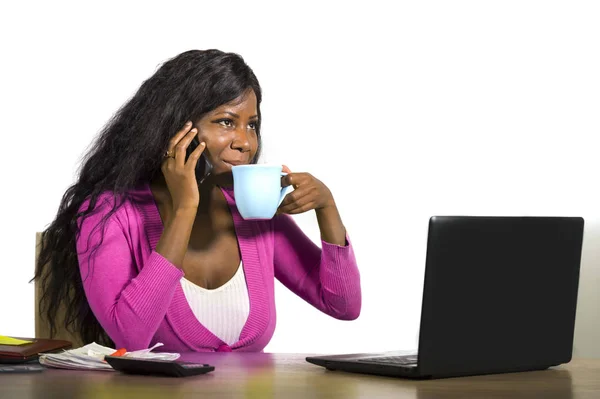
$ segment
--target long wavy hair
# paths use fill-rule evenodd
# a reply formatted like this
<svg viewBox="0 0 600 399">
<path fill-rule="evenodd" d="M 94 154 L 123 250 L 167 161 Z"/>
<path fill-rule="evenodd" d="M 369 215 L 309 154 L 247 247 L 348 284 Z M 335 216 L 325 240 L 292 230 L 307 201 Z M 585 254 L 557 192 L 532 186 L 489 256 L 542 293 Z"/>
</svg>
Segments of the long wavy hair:
<svg viewBox="0 0 600 399">
<path fill-rule="evenodd" d="M 239 97 L 249 89 L 254 91 L 257 101 L 259 147 L 252 163 L 256 163 L 260 154 L 261 88 L 253 71 L 238 54 L 224 52 L 217 50 L 190 50 L 164 62 L 151 77 L 144 81 L 139 89 L 114 115 L 103 128 L 83 159 L 75 183 L 67 189 L 63 196 L 55 219 L 43 233 L 34 279 L 40 286 L 39 313 L 49 325 L 51 337 L 56 334 L 59 309 L 64 308 L 64 328 L 85 343 L 94 342 L 112 346 L 113 342 L 104 330 L 91 310 L 85 295 L 76 252 L 76 242 L 81 224 L 93 211 L 99 195 L 104 192 L 112 192 L 115 199 L 112 209 L 96 228 L 104 229 L 106 221 L 123 203 L 128 191 L 155 178 L 161 171 L 162 160 L 170 139 L 189 120 L 196 121 L 208 112 Z M 198 179 L 205 174 L 205 162 L 199 162 L 195 173 Z M 81 205 L 89 197 L 90 203 L 85 211 L 80 212 Z"/>
</svg>

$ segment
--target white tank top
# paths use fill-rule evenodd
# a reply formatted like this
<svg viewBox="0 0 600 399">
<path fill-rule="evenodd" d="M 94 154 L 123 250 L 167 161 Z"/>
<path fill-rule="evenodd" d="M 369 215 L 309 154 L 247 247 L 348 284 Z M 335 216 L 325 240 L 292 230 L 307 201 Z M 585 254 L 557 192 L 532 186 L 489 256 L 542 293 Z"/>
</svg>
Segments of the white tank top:
<svg viewBox="0 0 600 399">
<path fill-rule="evenodd" d="M 184 278 L 180 280 L 184 294 L 191 309 L 200 323 L 226 344 L 231 345 L 239 340 L 240 334 L 247 320 L 249 313 L 249 297 L 243 268 L 241 261 L 238 270 L 230 280 L 220 287 L 210 290 L 201 287 Z"/>
</svg>

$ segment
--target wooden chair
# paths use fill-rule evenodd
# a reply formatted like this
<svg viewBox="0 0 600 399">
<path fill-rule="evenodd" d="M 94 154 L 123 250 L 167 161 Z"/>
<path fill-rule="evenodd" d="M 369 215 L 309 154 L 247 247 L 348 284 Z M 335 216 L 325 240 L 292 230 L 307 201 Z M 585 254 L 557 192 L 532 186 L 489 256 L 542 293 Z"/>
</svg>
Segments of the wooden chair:
<svg viewBox="0 0 600 399">
<path fill-rule="evenodd" d="M 64 319 L 65 311 L 64 306 L 61 306 L 57 314 L 57 328 L 53 337 L 50 337 L 50 326 L 48 322 L 40 312 L 41 285 L 35 280 L 35 338 L 50 338 L 70 341 L 73 345 L 73 349 L 85 345 L 79 338 L 67 331 L 64 326 Z M 35 257 L 36 265 L 40 253 L 42 234 L 41 232 L 36 232 L 36 253 Z"/>
</svg>

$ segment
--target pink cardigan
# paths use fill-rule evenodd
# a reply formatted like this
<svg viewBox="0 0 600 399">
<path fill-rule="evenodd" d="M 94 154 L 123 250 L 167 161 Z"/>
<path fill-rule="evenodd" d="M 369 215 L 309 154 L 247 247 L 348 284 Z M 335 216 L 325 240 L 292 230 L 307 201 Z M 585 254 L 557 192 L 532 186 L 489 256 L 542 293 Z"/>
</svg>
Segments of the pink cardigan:
<svg viewBox="0 0 600 399">
<path fill-rule="evenodd" d="M 145 185 L 130 192 L 123 205 L 107 220 L 103 240 L 95 251 L 91 251 L 100 241 L 100 228 L 95 228 L 112 207 L 114 200 L 111 193 L 105 193 L 100 196 L 95 208 L 96 212 L 82 222 L 77 242 L 78 259 L 84 288 L 89 304 L 97 319 L 118 348 L 123 347 L 130 351 L 146 348 L 158 342 L 163 342 L 162 351 L 262 351 L 272 337 L 276 322 L 274 294 L 274 278 L 316 308 L 337 319 L 352 320 L 359 316 L 361 305 L 360 277 L 352 247 L 347 236 L 347 246 L 335 245 L 322 241 L 322 249 L 313 243 L 288 215 L 280 215 L 265 221 L 246 221 L 240 215 L 235 204 L 232 188 L 222 188 L 232 214 L 243 262 L 250 302 L 250 312 L 238 342 L 229 346 L 203 326 L 196 318 L 188 304 L 180 284 L 184 273 L 154 250 L 163 230 L 160 215 L 149 186 Z M 89 200 L 82 204 L 81 210 L 89 208 Z"/>
</svg>

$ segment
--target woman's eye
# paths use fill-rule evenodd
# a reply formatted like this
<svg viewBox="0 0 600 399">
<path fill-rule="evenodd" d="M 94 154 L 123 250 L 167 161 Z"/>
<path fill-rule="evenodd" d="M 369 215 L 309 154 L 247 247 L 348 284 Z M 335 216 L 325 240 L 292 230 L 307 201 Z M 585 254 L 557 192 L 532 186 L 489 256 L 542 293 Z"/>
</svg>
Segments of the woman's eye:
<svg viewBox="0 0 600 399">
<path fill-rule="evenodd" d="M 252 129 L 255 130 L 257 129 L 257 122 L 250 122 L 248 126 Z"/>
<path fill-rule="evenodd" d="M 231 127 L 233 125 L 232 121 L 228 119 L 223 119 L 225 120 L 221 120 L 217 122 L 223 126 L 227 127 Z"/>
</svg>

